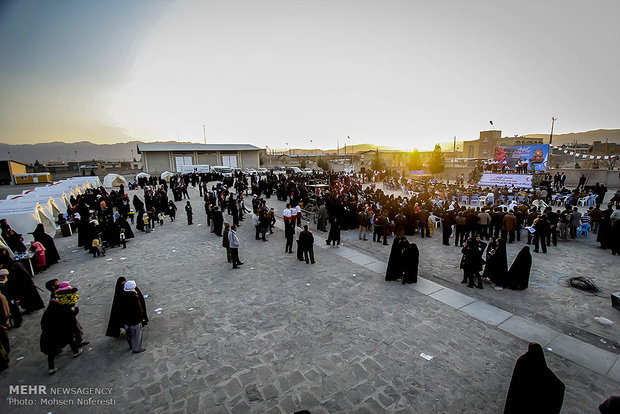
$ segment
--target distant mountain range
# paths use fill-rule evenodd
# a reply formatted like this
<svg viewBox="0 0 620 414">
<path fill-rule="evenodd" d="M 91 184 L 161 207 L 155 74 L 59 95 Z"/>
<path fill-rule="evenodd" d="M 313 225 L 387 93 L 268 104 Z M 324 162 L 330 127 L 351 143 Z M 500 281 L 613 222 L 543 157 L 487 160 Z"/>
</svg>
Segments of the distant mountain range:
<svg viewBox="0 0 620 414">
<path fill-rule="evenodd" d="M 44 164 L 50 161 L 85 161 L 89 160 L 124 161 L 132 161 L 132 156 L 139 160 L 140 156 L 137 152 L 137 145 L 140 141 L 112 144 L 94 144 L 90 142 L 83 141 L 74 143 L 55 142 L 35 144 L 13 145 L 0 143 L 0 159 L 11 159 L 29 164 L 33 164 L 36 160 Z M 553 135 L 553 145 L 574 144 L 575 142 L 591 144 L 595 141 L 600 141 L 620 144 L 620 129 L 602 129 L 584 132 Z M 378 149 L 383 150 L 389 150 L 394 148 L 383 146 L 378 146 L 374 144 L 357 144 L 347 146 L 347 153 Z M 319 150 L 315 149 L 291 149 L 292 153 L 312 154 L 318 152 L 337 153 L 344 154 L 344 146 L 338 149 Z M 550 134 L 528 134 L 528 137 L 542 137 L 548 144 Z M 441 148 L 447 151 L 452 150 L 452 143 L 444 143 Z M 168 141 L 165 143 L 177 143 L 174 141 Z"/>
<path fill-rule="evenodd" d="M 554 134 L 552 140 L 553 145 L 561 146 L 562 145 L 574 144 L 575 142 L 583 144 L 593 144 L 594 141 L 598 141 L 605 142 L 607 139 L 609 143 L 620 143 L 620 129 L 599 129 L 590 131 L 576 133 L 558 134 Z M 549 143 L 550 134 L 527 134 L 526 137 L 539 138 L 543 138 L 545 143 Z"/>
</svg>

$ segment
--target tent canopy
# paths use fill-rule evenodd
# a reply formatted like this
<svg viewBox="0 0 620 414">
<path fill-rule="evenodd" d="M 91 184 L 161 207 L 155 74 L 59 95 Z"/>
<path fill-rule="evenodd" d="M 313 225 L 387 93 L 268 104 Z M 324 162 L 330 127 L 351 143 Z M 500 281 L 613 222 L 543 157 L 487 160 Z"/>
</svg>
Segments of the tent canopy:
<svg viewBox="0 0 620 414">
<path fill-rule="evenodd" d="M 106 187 L 120 187 L 121 184 L 127 186 L 127 182 L 125 178 L 122 176 L 118 174 L 110 173 L 112 174 L 109 174 L 104 177 L 103 186 Z"/>
<path fill-rule="evenodd" d="M 5 218 L 12 229 L 24 236 L 24 240 L 28 238 L 28 233 L 33 232 L 39 223 L 43 224 L 46 232 L 54 238 L 56 231 L 55 221 L 51 221 L 44 209 L 39 203 L 29 204 L 22 204 L 5 202 L 0 205 L 0 217 Z"/>
<path fill-rule="evenodd" d="M 143 172 L 136 174 L 136 180 L 138 180 L 140 178 L 150 178 L 150 174 Z"/>
<path fill-rule="evenodd" d="M 169 171 L 165 171 L 161 174 L 160 178 L 168 182 L 169 182 L 171 177 L 173 177 L 175 174 Z"/>
</svg>

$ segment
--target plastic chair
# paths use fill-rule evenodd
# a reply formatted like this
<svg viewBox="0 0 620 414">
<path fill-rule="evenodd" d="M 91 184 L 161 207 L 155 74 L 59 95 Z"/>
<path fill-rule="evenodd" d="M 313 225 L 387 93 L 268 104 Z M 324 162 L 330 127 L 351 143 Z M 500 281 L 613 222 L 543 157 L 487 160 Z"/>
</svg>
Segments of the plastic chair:
<svg viewBox="0 0 620 414">
<path fill-rule="evenodd" d="M 470 203 L 472 206 L 477 205 L 478 205 L 478 199 L 479 199 L 478 195 L 473 195 L 470 199 Z"/>
<path fill-rule="evenodd" d="M 469 197 L 467 196 L 462 196 L 461 199 L 462 204 L 465 205 L 469 204 Z"/>
<path fill-rule="evenodd" d="M 577 205 L 585 206 L 588 201 L 590 197 L 588 196 L 580 198 L 579 198 L 577 202 Z"/>
<path fill-rule="evenodd" d="M 578 239 L 583 234 L 585 234 L 585 238 L 588 238 L 589 234 L 590 223 L 585 223 L 576 229 Z"/>
<path fill-rule="evenodd" d="M 479 196 L 477 205 L 480 206 L 485 206 L 486 204 L 486 196 Z"/>
<path fill-rule="evenodd" d="M 548 206 L 543 200 L 539 199 L 532 201 L 532 205 L 537 207 L 540 208 L 544 208 L 548 207 Z"/>
<path fill-rule="evenodd" d="M 593 194 L 591 194 L 589 199 L 587 203 L 588 207 L 589 206 L 593 205 L 596 201 L 597 195 Z"/>
</svg>

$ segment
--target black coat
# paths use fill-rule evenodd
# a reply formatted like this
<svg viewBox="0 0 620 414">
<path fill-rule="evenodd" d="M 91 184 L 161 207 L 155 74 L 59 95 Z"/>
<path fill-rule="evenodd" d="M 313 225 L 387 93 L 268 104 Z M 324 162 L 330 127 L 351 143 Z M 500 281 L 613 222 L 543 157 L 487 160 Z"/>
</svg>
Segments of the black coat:
<svg viewBox="0 0 620 414">
<path fill-rule="evenodd" d="M 306 230 L 305 230 L 301 232 L 300 233 L 299 238 L 299 242 L 302 249 L 311 249 L 314 243 L 314 239 L 313 235 L 310 231 Z"/>
<path fill-rule="evenodd" d="M 135 292 L 129 291 L 130 292 L 124 291 L 120 298 L 121 322 L 125 325 L 137 325 L 148 321 L 143 295 L 139 291 L 137 287 Z"/>
</svg>

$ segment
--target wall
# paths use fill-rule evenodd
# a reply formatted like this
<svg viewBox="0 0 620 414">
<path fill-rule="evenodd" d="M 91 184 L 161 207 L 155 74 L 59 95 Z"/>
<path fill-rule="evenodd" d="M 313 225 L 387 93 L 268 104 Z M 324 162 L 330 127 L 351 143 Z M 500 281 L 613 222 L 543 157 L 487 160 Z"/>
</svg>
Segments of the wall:
<svg viewBox="0 0 620 414">
<path fill-rule="evenodd" d="M 553 169 L 548 171 L 553 175 L 557 172 L 564 172 L 566 175 L 566 185 L 569 187 L 576 187 L 582 174 L 586 176 L 586 185 L 595 185 L 597 182 L 611 188 L 620 188 L 620 180 L 618 177 L 620 171 L 611 171 L 599 169 L 559 169 L 555 170 Z"/>
<path fill-rule="evenodd" d="M 155 173 L 155 174 L 170 170 L 169 152 L 143 152 L 142 154 L 145 161 L 144 164 L 145 172 L 151 174 Z"/>
<path fill-rule="evenodd" d="M 11 161 L 10 163 L 11 165 L 11 171 L 13 175 L 20 174 L 25 174 L 27 173 L 26 169 L 26 165 L 20 164 L 21 163 L 16 163 Z"/>
<path fill-rule="evenodd" d="M 255 169 L 260 167 L 259 162 L 259 151 L 240 151 L 240 159 L 238 163 L 241 168 L 253 168 Z"/>
<path fill-rule="evenodd" d="M 586 185 L 594 185 L 598 182 L 605 185 L 606 187 L 620 189 L 620 185 L 619 170 L 610 171 L 599 169 L 551 169 L 547 171 L 553 176 L 557 172 L 563 172 L 567 175 L 566 182 L 566 186 L 569 188 L 573 188 L 577 186 L 580 177 L 583 173 L 587 178 Z M 454 182 L 457 175 L 464 174 L 466 181 L 469 173 L 474 169 L 469 167 L 448 167 L 440 174 L 436 176 L 443 180 L 448 179 L 452 182 Z"/>
<path fill-rule="evenodd" d="M 218 158 L 217 153 L 213 152 L 207 153 L 202 153 L 198 152 L 196 157 L 198 166 L 199 165 L 204 165 L 204 164 L 213 166 L 216 165 L 220 165 L 219 162 Z"/>
</svg>

